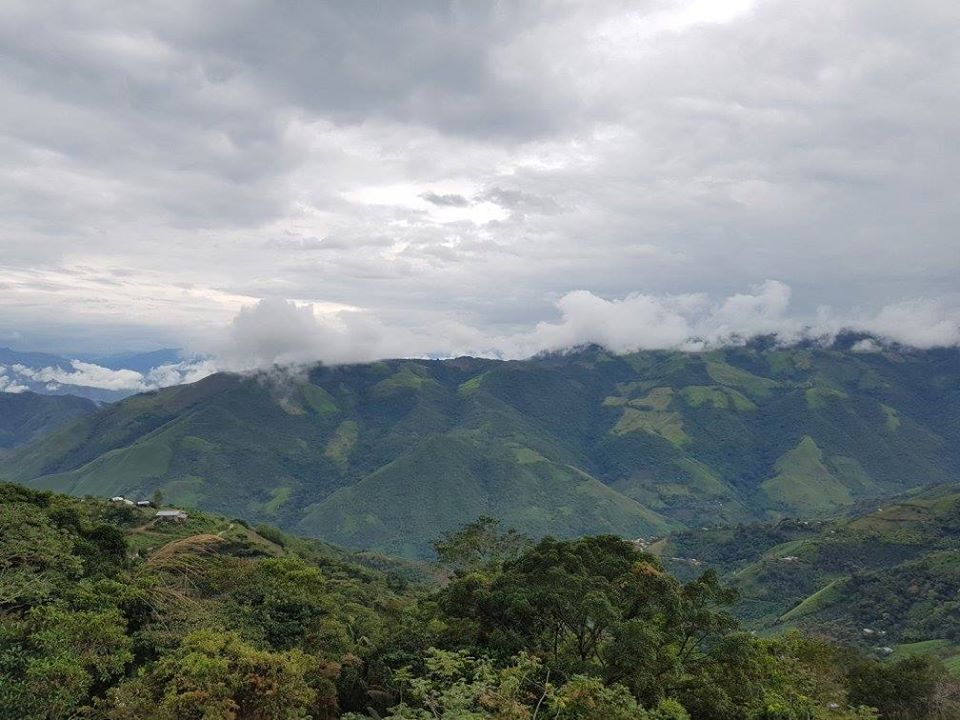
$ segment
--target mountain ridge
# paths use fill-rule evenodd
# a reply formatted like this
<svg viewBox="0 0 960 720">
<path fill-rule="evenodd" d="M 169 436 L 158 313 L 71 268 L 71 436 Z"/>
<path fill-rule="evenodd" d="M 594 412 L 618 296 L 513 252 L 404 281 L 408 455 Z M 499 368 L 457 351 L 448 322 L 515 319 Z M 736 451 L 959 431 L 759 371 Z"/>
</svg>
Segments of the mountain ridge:
<svg viewBox="0 0 960 720">
<path fill-rule="evenodd" d="M 43 395 L 27 391 L 22 393 L 12 393 L 0 392 L 0 452 L 9 451 L 56 430 L 76 418 L 96 411 L 97 405 L 91 400 L 71 395 Z"/>
<path fill-rule="evenodd" d="M 244 376 L 217 374 L 195 383 L 137 395 L 105 408 L 19 450 L 0 463 L 1 477 L 34 486 L 81 494 L 148 494 L 158 488 L 176 502 L 270 522 L 343 545 L 423 555 L 434 537 L 482 514 L 493 514 L 531 534 L 567 536 L 602 531 L 630 536 L 663 534 L 671 529 L 829 512 L 866 498 L 960 477 L 960 355 L 955 351 L 898 351 L 865 354 L 833 349 L 740 347 L 699 353 L 648 351 L 617 356 L 596 348 L 517 361 L 465 358 L 446 360 L 397 360 Z"/>
</svg>

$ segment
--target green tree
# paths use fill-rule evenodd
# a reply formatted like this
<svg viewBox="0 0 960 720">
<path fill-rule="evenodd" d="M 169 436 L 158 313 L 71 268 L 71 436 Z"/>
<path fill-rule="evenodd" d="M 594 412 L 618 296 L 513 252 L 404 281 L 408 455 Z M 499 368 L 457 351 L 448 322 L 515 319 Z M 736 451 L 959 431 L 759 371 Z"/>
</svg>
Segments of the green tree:
<svg viewBox="0 0 960 720">
<path fill-rule="evenodd" d="M 75 716 L 76 709 L 89 701 L 91 690 L 97 686 L 106 686 L 121 675 L 126 664 L 132 659 L 131 642 L 125 633 L 125 622 L 118 611 L 74 611 L 51 606 L 34 608 L 23 618 L 0 615 L 0 717 L 20 720 L 47 718 L 53 720 Z"/>
<path fill-rule="evenodd" d="M 475 657 L 464 651 L 446 651 L 433 648 L 426 651 L 422 671 L 418 673 L 408 666 L 393 674 L 402 701 L 390 709 L 386 720 L 530 720 L 541 718 L 555 720 L 689 720 L 689 716 L 677 700 L 665 699 L 652 710 L 644 710 L 624 685 L 606 684 L 596 677 L 576 675 L 560 685 L 552 681 L 550 672 L 539 659 L 524 653 L 498 664 L 486 656 Z M 365 715 L 349 714 L 342 720 L 359 720 Z"/>
<path fill-rule="evenodd" d="M 0 503 L 0 608 L 10 609 L 32 605 L 52 595 L 60 585 L 80 575 L 83 562 L 73 554 L 75 540 L 69 532 L 54 525 L 41 508 L 34 504 L 23 502 Z"/>
<path fill-rule="evenodd" d="M 654 718 L 668 720 L 668 717 L 650 714 L 640 707 L 628 689 L 620 685 L 607 686 L 596 677 L 576 675 L 551 694 L 548 705 L 549 711 L 548 717 L 569 720 L 652 720 Z M 688 720 L 688 715 L 676 715 L 677 720 Z"/>
<path fill-rule="evenodd" d="M 929 657 L 916 656 L 893 662 L 867 661 L 854 666 L 849 673 L 849 695 L 851 702 L 877 708 L 883 720 L 929 720 L 958 716 L 945 713 L 957 712 L 957 705 L 942 692 L 945 686 L 946 671 L 939 662 Z"/>
<path fill-rule="evenodd" d="M 330 625 L 323 623 L 333 612 L 322 573 L 317 569 L 294 557 L 264 559 L 254 565 L 250 573 L 233 593 L 239 605 L 237 609 L 243 623 L 253 633 L 261 633 L 272 648 L 280 650 L 290 649 L 304 643 L 316 645 L 322 637 L 329 642 Z"/>
<path fill-rule="evenodd" d="M 246 644 L 235 634 L 201 630 L 187 635 L 177 650 L 164 656 L 139 676 L 120 685 L 97 708 L 103 717 L 112 720 L 136 720 L 147 717 L 158 720 L 304 720 L 316 702 L 317 692 L 307 683 L 307 676 L 315 666 L 315 661 L 298 651 L 278 653 L 257 650 Z"/>
<path fill-rule="evenodd" d="M 440 607 L 455 621 L 465 622 L 477 645 L 508 656 L 525 650 L 543 655 L 551 668 L 567 677 L 583 672 L 628 685 L 641 699 L 654 704 L 662 694 L 662 689 L 681 676 L 684 666 L 705 660 L 705 648 L 736 625 L 722 610 L 736 595 L 721 587 L 712 573 L 685 586 L 667 574 L 653 557 L 638 552 L 633 545 L 613 536 L 599 536 L 570 541 L 545 539 L 505 565 L 490 579 L 476 573 L 457 576 L 440 595 Z"/>
<path fill-rule="evenodd" d="M 514 559 L 531 544 L 530 539 L 512 528 L 502 529 L 500 521 L 488 516 L 483 516 L 457 531 L 445 534 L 433 544 L 438 564 L 455 572 L 464 573 L 480 571 L 492 571 L 500 567 L 504 562 Z"/>
</svg>

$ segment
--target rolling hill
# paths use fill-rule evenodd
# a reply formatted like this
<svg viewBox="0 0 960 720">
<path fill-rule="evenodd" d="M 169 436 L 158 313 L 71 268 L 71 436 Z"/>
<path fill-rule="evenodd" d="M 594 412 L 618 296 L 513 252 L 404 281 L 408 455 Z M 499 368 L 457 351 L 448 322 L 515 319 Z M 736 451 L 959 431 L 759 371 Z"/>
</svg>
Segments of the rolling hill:
<svg viewBox="0 0 960 720">
<path fill-rule="evenodd" d="M 494 515 L 528 533 L 564 536 L 607 531 L 628 536 L 662 534 L 672 529 L 830 513 L 861 500 L 960 477 L 960 356 L 955 350 L 855 353 L 838 347 L 777 349 L 756 343 L 746 347 L 699 353 L 649 351 L 616 357 L 597 348 L 515 362 L 468 358 L 437 361 L 393 361 L 246 376 L 219 374 L 196 383 L 131 397 L 79 420 L 13 453 L 0 466 L 0 476 L 20 483 L 83 495 L 148 494 L 159 488 L 170 501 L 264 521 L 347 546 L 422 556 L 435 536 L 484 514 Z"/>
</svg>

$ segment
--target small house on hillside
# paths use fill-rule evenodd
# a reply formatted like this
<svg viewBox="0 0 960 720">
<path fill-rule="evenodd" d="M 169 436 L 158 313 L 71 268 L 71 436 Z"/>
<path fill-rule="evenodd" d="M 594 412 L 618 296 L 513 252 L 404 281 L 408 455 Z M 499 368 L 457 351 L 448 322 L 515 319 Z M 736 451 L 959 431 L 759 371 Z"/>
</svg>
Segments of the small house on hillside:
<svg viewBox="0 0 960 720">
<path fill-rule="evenodd" d="M 154 507 L 154 503 L 149 500 L 141 500 L 136 502 L 136 506 L 144 508 L 149 507 Z"/>
<path fill-rule="evenodd" d="M 155 518 L 156 521 L 169 521 L 180 522 L 188 520 L 188 515 L 184 511 L 175 509 L 169 510 L 160 510 L 156 513 Z"/>
<path fill-rule="evenodd" d="M 134 502 L 125 498 L 122 496 L 115 496 L 111 498 L 111 502 L 124 504 L 129 505 L 134 505 Z"/>
</svg>

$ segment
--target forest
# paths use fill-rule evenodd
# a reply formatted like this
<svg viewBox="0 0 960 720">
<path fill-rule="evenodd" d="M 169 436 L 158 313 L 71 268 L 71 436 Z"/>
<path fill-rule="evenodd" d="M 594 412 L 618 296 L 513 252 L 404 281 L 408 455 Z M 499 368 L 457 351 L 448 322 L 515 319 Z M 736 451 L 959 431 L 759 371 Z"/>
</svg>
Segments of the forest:
<svg viewBox="0 0 960 720">
<path fill-rule="evenodd" d="M 485 517 L 436 539 L 434 565 L 348 552 L 267 527 L 251 528 L 243 520 L 192 511 L 185 522 L 158 522 L 152 510 L 91 498 L 82 499 L 0 484 L 0 716 L 6 720 L 87 718 L 126 720 L 400 719 L 741 720 L 955 719 L 960 711 L 959 683 L 936 658 L 922 655 L 884 661 L 810 633 L 755 634 L 742 628 L 730 611 L 738 596 L 711 569 L 685 583 L 670 575 L 657 558 L 614 536 L 532 540 Z"/>
</svg>

